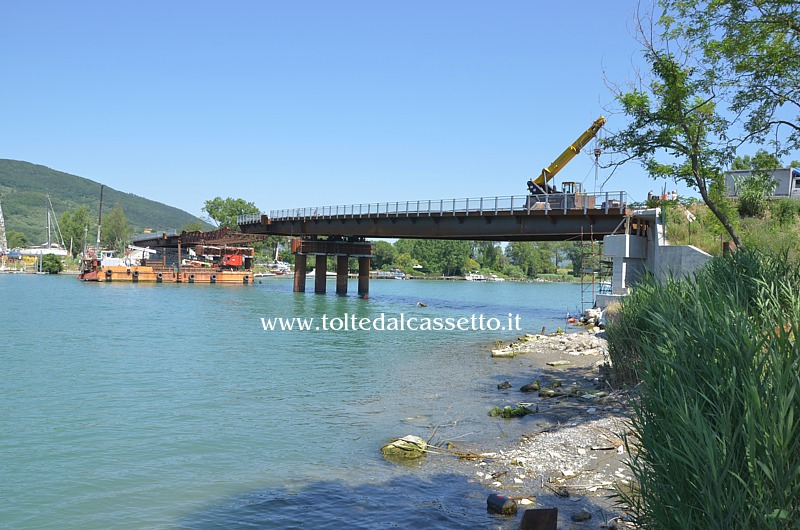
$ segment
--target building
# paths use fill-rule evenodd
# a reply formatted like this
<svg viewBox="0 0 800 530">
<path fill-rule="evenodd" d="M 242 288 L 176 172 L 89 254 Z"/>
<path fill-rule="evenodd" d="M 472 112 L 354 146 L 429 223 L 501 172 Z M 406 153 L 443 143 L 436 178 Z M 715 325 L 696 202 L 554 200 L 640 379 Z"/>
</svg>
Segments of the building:
<svg viewBox="0 0 800 530">
<path fill-rule="evenodd" d="M 800 169 L 796 168 L 783 168 L 771 170 L 771 175 L 775 180 L 777 185 L 773 197 L 780 198 L 784 197 L 795 198 L 800 198 Z M 729 196 L 734 197 L 738 196 L 738 191 L 739 183 L 750 175 L 752 171 L 746 170 L 734 170 L 725 173 L 725 185 Z"/>
</svg>

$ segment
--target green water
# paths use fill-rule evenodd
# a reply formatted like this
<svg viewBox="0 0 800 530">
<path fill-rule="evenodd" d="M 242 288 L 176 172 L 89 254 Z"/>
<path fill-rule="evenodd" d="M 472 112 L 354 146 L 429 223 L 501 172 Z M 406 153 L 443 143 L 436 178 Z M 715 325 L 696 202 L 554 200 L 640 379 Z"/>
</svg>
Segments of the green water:
<svg viewBox="0 0 800 530">
<path fill-rule="evenodd" d="M 500 434 L 500 424 L 485 417 L 504 366 L 486 353 L 493 339 L 509 339 L 521 333 L 496 331 L 450 331 L 266 332 L 260 318 L 291 317 L 395 316 L 461 319 L 479 313 L 506 323 L 508 312 L 519 316 L 524 331 L 554 330 L 580 303 L 579 285 L 404 281 L 372 281 L 370 299 L 291 292 L 291 281 L 270 279 L 251 286 L 108 284 L 85 284 L 72 277 L 0 275 L 0 363 L 0 528 L 297 528 L 316 520 L 315 528 L 421 527 L 426 528 L 512 528 L 485 513 L 485 491 L 454 470 L 432 464 L 409 468 L 385 462 L 378 448 L 394 435 L 437 433 L 471 441 L 490 440 Z M 324 522 L 313 517 L 324 511 Z"/>
</svg>

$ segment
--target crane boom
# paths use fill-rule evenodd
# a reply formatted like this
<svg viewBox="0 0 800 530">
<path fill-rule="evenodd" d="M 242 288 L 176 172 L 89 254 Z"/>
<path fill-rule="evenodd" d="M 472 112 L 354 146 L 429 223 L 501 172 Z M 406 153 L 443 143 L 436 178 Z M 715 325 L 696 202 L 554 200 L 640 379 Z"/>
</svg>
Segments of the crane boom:
<svg viewBox="0 0 800 530">
<path fill-rule="evenodd" d="M 538 186 L 543 186 L 548 182 L 579 152 L 594 138 L 606 122 L 605 118 L 601 116 L 572 144 L 547 167 L 543 169 L 541 174 L 533 182 Z"/>
</svg>

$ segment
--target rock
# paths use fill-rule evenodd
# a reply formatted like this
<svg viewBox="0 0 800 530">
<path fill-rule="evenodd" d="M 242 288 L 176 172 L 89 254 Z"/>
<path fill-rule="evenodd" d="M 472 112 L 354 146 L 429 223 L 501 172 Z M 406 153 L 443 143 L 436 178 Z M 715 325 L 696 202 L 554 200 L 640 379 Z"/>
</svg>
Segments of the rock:
<svg viewBox="0 0 800 530">
<path fill-rule="evenodd" d="M 540 383 L 537 379 L 531 383 L 525 385 L 520 388 L 520 391 L 523 392 L 539 391 L 540 389 Z"/>
<path fill-rule="evenodd" d="M 558 367 L 559 366 L 563 366 L 571 364 L 570 361 L 560 360 L 559 361 L 555 361 L 547 362 L 546 364 L 550 366 Z"/>
<path fill-rule="evenodd" d="M 545 398 L 560 397 L 580 397 L 583 393 L 582 389 L 577 388 L 573 388 L 565 391 L 544 388 L 539 391 L 539 397 Z"/>
<path fill-rule="evenodd" d="M 521 404 L 517 404 L 517 407 L 506 406 L 501 409 L 498 405 L 489 411 L 489 416 L 493 417 L 500 416 L 504 418 L 520 417 L 538 412 L 538 405 L 535 411 Z"/>
<path fill-rule="evenodd" d="M 581 509 L 579 512 L 572 514 L 571 519 L 575 522 L 583 522 L 591 519 L 592 517 L 591 513 L 585 509 Z"/>
<path fill-rule="evenodd" d="M 492 357 L 501 358 L 512 358 L 516 356 L 520 353 L 519 351 L 509 347 L 509 348 L 498 349 L 496 350 L 491 350 Z"/>
<path fill-rule="evenodd" d="M 382 447 L 381 451 L 384 457 L 398 458 L 403 459 L 414 459 L 424 456 L 427 450 L 427 443 L 420 437 L 412 435 L 408 435 L 401 438 L 397 438 Z"/>
<path fill-rule="evenodd" d="M 511 384 L 507 381 L 504 381 L 504 382 L 497 385 L 497 388 L 502 390 L 511 388 Z"/>
</svg>

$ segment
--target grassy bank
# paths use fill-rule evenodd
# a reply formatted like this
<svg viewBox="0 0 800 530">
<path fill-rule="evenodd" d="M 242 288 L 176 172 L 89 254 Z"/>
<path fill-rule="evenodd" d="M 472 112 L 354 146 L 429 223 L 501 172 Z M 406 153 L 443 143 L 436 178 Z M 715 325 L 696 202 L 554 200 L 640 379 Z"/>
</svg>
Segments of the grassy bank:
<svg viewBox="0 0 800 530">
<path fill-rule="evenodd" d="M 608 328 L 609 350 L 618 380 L 639 385 L 628 441 L 632 457 L 631 469 L 639 484 L 630 492 L 621 494 L 644 527 L 666 529 L 799 528 L 800 518 L 800 357 L 795 334 L 800 328 L 800 267 L 788 263 L 785 254 L 773 256 L 743 249 L 730 258 L 717 258 L 693 279 L 643 283 L 622 305 Z"/>
<path fill-rule="evenodd" d="M 729 212 L 745 246 L 758 249 L 771 254 L 787 253 L 789 258 L 795 260 L 800 259 L 800 199 L 783 198 L 770 200 L 763 216 L 741 216 L 735 208 L 730 208 Z M 731 239 L 705 204 L 699 203 L 688 205 L 669 203 L 662 206 L 666 222 L 667 239 L 674 245 L 693 245 L 713 255 L 721 254 L 722 242 Z"/>
</svg>

